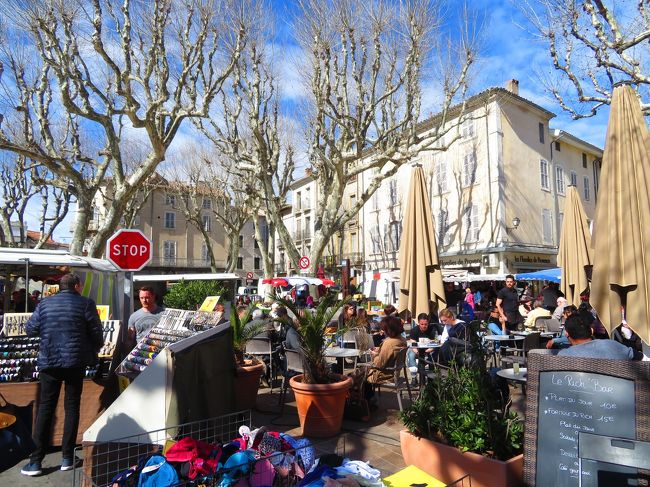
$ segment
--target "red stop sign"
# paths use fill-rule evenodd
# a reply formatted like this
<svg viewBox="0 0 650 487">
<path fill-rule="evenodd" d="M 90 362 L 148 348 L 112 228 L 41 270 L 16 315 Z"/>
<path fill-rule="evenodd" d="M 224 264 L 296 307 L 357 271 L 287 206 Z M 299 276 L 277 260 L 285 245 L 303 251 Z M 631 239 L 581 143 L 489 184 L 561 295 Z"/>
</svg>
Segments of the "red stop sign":
<svg viewBox="0 0 650 487">
<path fill-rule="evenodd" d="M 107 244 L 106 255 L 108 260 L 121 270 L 130 271 L 136 271 L 140 270 L 151 261 L 152 255 L 152 243 L 140 230 L 128 229 L 124 229 L 118 231 L 108 239 Z"/>
</svg>

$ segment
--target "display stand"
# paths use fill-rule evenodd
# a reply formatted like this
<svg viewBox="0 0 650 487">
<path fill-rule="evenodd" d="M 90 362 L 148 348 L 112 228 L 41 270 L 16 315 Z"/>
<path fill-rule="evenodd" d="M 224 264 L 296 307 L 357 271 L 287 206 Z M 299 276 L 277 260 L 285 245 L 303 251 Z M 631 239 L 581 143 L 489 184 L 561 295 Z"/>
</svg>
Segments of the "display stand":
<svg viewBox="0 0 650 487">
<path fill-rule="evenodd" d="M 135 373 L 126 367 L 126 372 L 133 377 L 132 382 L 115 401 L 83 434 L 84 443 L 99 442 L 160 429 L 173 425 L 234 412 L 234 364 L 230 323 L 224 324 L 182 339 L 160 350 L 149 364 L 141 364 L 143 368 Z M 156 334 L 155 330 L 164 330 L 158 326 L 151 331 Z M 159 324 L 168 325 L 162 319 Z M 138 344 L 143 344 L 146 338 Z"/>
<path fill-rule="evenodd" d="M 3 335 L 0 339 L 0 391 L 7 401 L 18 406 L 33 406 L 33 425 L 35 424 L 40 392 L 39 371 L 36 365 L 40 340 L 36 337 L 25 337 L 24 325 L 32 313 L 6 314 L 3 318 Z M 97 366 L 87 368 L 81 397 L 79 431 L 76 442 L 80 442 L 84 431 L 108 405 L 111 399 L 105 396 L 103 375 L 97 372 L 109 369 L 122 322 L 115 320 L 103 321 L 104 345 L 100 353 L 100 360 Z M 60 447 L 62 440 L 64 417 L 64 393 L 61 392 L 53 418 L 52 445 Z"/>
</svg>

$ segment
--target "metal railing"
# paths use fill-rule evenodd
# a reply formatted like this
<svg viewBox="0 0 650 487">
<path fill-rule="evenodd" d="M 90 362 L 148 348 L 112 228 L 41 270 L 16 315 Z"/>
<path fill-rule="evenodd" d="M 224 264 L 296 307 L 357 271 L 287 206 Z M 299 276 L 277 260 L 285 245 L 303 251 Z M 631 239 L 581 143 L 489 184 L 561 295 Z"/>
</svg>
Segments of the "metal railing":
<svg viewBox="0 0 650 487">
<path fill-rule="evenodd" d="M 172 257 L 153 257 L 152 260 L 147 267 L 160 267 L 183 268 L 192 268 L 203 269 L 210 268 L 210 261 L 206 259 L 197 258 L 199 259 Z M 218 269 L 226 269 L 226 260 L 218 260 L 215 262 Z"/>
</svg>

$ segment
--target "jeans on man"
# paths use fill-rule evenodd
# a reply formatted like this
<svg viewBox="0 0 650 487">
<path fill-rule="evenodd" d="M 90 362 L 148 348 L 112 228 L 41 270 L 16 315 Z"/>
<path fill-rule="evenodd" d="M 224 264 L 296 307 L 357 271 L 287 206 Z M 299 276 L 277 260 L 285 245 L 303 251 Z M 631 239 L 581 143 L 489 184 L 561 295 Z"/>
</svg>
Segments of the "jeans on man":
<svg viewBox="0 0 650 487">
<path fill-rule="evenodd" d="M 54 368 L 43 370 L 39 374 L 40 386 L 40 394 L 36 425 L 33 437 L 36 447 L 30 458 L 31 462 L 42 462 L 51 439 L 52 422 L 60 394 L 61 385 L 65 383 L 64 404 L 65 416 L 62 443 L 62 458 L 73 459 L 79 422 L 81 396 L 83 388 L 84 368 L 77 368 Z"/>
</svg>

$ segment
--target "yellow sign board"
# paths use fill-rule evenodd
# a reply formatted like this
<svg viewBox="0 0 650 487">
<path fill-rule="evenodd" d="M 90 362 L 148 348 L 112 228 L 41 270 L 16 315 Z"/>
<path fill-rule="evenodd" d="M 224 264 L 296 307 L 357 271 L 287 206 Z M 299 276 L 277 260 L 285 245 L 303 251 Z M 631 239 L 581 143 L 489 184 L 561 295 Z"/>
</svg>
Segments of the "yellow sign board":
<svg viewBox="0 0 650 487">
<path fill-rule="evenodd" d="M 109 319 L 109 305 L 96 305 L 99 315 L 101 321 L 105 321 Z"/>
<path fill-rule="evenodd" d="M 217 304 L 220 298 L 220 296 L 207 296 L 199 309 L 199 311 L 207 311 L 209 312 L 214 311 Z"/>
</svg>

